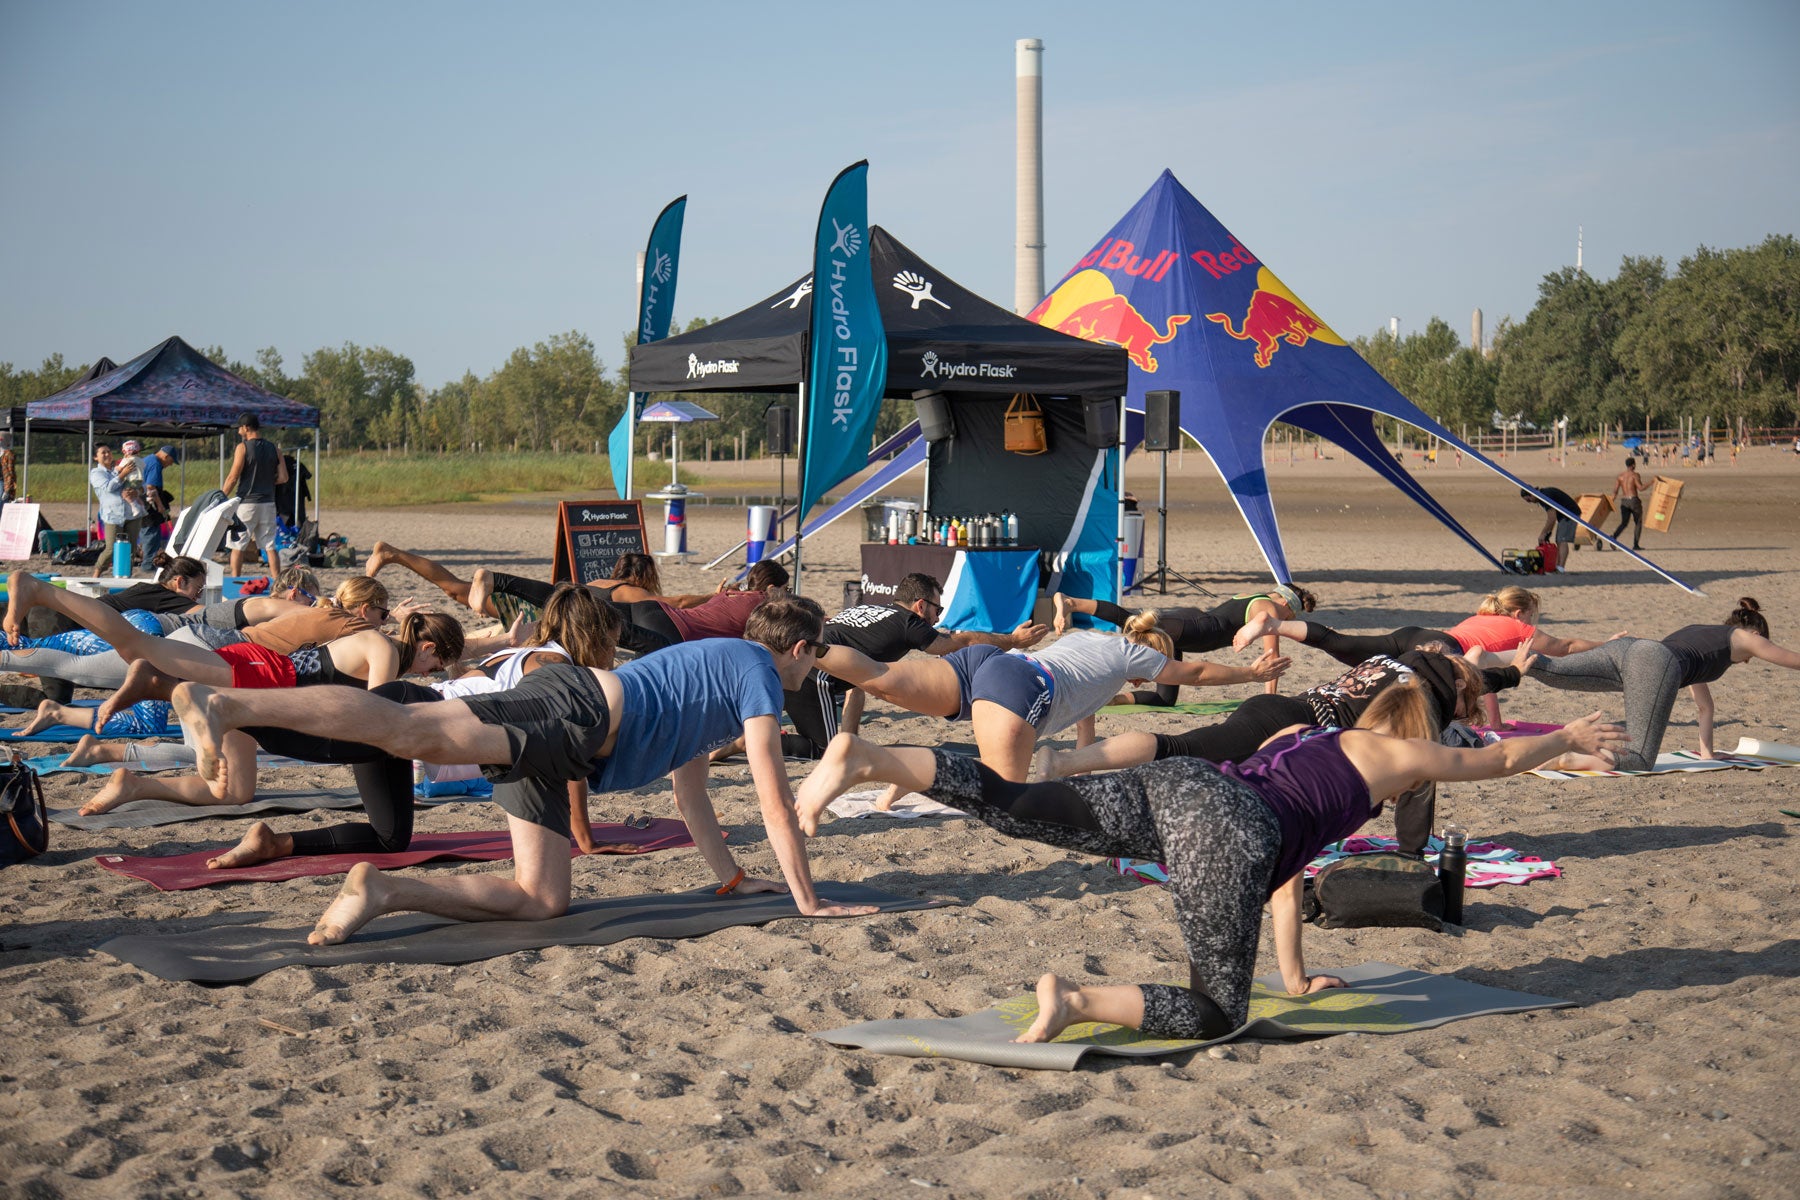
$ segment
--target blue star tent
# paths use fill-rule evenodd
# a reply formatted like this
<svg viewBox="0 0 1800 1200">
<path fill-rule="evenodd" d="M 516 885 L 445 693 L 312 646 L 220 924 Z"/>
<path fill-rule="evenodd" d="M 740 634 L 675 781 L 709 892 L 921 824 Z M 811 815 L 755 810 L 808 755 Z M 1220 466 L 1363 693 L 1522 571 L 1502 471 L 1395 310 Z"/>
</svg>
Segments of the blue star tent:
<svg viewBox="0 0 1800 1200">
<path fill-rule="evenodd" d="M 1131 360 L 1127 405 L 1132 433 L 1140 436 L 1145 390 L 1179 390 L 1183 429 L 1197 440 L 1216 465 L 1278 582 L 1292 581 L 1261 456 L 1265 433 L 1277 419 L 1330 440 L 1375 470 L 1497 567 L 1502 564 L 1397 462 L 1375 431 L 1376 415 L 1404 421 L 1455 446 L 1491 470 L 1549 503 L 1535 488 L 1474 450 L 1400 394 L 1165 170 L 1139 202 L 1075 266 L 1029 316 L 1048 328 L 1125 348 Z M 1694 588 L 1608 537 L 1606 541 L 1686 590 Z"/>
</svg>

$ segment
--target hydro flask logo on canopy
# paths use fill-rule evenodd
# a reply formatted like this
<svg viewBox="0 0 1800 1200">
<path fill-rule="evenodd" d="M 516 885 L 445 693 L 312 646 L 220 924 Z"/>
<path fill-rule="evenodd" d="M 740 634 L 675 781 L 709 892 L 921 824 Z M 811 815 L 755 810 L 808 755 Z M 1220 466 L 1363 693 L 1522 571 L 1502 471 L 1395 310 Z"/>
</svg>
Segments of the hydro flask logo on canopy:
<svg viewBox="0 0 1800 1200">
<path fill-rule="evenodd" d="M 894 276 L 892 286 L 911 297 L 911 310 L 918 311 L 922 302 L 929 301 L 948 311 L 951 306 L 932 295 L 933 284 L 914 271 L 904 270 Z"/>
<path fill-rule="evenodd" d="M 831 258 L 832 275 L 829 286 L 832 332 L 837 343 L 852 343 L 855 334 L 850 322 L 850 309 L 845 297 L 845 289 L 850 280 L 846 272 L 848 263 L 862 248 L 862 235 L 854 223 L 841 223 L 832 217 L 836 237 L 828 253 L 835 256 L 842 251 L 844 258 Z M 852 398 L 861 366 L 858 348 L 853 343 L 833 346 L 832 423 L 847 429 L 855 406 Z"/>
<path fill-rule="evenodd" d="M 739 360 L 721 360 L 701 361 L 695 354 L 690 354 L 688 360 L 688 379 L 702 378 L 717 374 L 737 374 L 739 370 Z"/>
<path fill-rule="evenodd" d="M 784 305 L 791 311 L 797 310 L 800 303 L 813 292 L 813 280 L 810 276 L 797 286 L 793 292 L 772 304 L 771 309 L 779 308 Z"/>
<path fill-rule="evenodd" d="M 952 362 L 942 359 L 933 351 L 926 351 L 920 358 L 920 372 L 922 377 L 937 380 L 953 380 L 961 378 L 976 378 L 1006 380 L 1013 379 L 1018 368 L 1011 364 Z"/>
</svg>

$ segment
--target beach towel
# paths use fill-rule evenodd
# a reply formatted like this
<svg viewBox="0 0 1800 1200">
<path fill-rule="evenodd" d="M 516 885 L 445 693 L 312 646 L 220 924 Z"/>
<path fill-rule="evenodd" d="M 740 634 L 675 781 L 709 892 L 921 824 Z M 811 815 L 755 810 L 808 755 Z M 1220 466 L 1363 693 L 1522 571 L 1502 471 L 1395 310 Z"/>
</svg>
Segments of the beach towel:
<svg viewBox="0 0 1800 1200">
<path fill-rule="evenodd" d="M 1654 769 L 1646 771 L 1607 770 L 1603 771 L 1568 771 L 1539 769 L 1530 773 L 1540 777 L 1557 781 L 1726 770 L 1760 770 L 1800 766 L 1800 747 L 1741 736 L 1738 745 L 1734 750 L 1710 760 L 1700 758 L 1696 753 L 1686 750 L 1659 753 Z"/>
<path fill-rule="evenodd" d="M 83 817 L 75 808 L 50 810 L 49 819 L 67 827 L 91 831 L 154 827 L 203 819 L 228 819 L 274 812 L 297 813 L 319 810 L 344 810 L 361 808 L 361 797 L 354 787 L 338 789 L 309 789 L 264 793 L 248 804 L 189 805 L 168 801 L 147 799 L 132 801 L 106 813 Z"/>
<path fill-rule="evenodd" d="M 1016 997 L 982 1011 L 952 1019 L 903 1019 L 866 1022 L 812 1035 L 828 1043 L 902 1056 L 952 1058 L 1004 1067 L 1073 1070 L 1088 1052 L 1125 1057 L 1159 1057 L 1241 1038 L 1282 1039 L 1349 1033 L 1384 1034 L 1424 1029 L 1478 1016 L 1573 1006 L 1571 1002 L 1471 983 L 1453 976 L 1437 976 L 1376 962 L 1333 972 L 1350 985 L 1306 996 L 1290 996 L 1282 990 L 1279 974 L 1259 978 L 1253 990 L 1248 1022 L 1236 1031 L 1212 1041 L 1152 1039 L 1116 1025 L 1092 1022 L 1072 1025 L 1050 1043 L 1019 1044 L 1012 1041 L 1034 1021 L 1038 1008 L 1034 994 Z"/>
<path fill-rule="evenodd" d="M 966 816 L 964 812 L 941 804 L 917 793 L 909 793 L 897 799 L 892 809 L 884 812 L 876 808 L 876 802 L 885 793 L 885 789 L 877 788 L 849 792 L 828 804 L 828 810 L 835 818 L 848 819 L 889 817 L 899 819 L 916 819 L 924 817 L 955 817 Z"/>
<path fill-rule="evenodd" d="M 1536 880 L 1560 877 L 1563 872 L 1555 862 L 1544 860 L 1492 842 L 1477 841 L 1467 844 L 1467 869 L 1464 886 L 1471 888 L 1490 888 L 1505 884 L 1522 885 Z M 1352 856 L 1396 852 L 1399 846 L 1394 838 L 1357 836 L 1329 845 L 1306 866 L 1305 875 L 1309 878 L 1333 863 Z M 1112 858 L 1107 863 L 1121 875 L 1145 884 L 1166 885 L 1167 875 L 1162 864 L 1126 858 Z M 1427 841 L 1426 854 L 1428 864 L 1435 866 L 1443 847 L 1442 839 L 1434 836 Z"/>
<path fill-rule="evenodd" d="M 344 874 L 358 861 L 367 861 L 382 871 L 438 861 L 490 862 L 510 859 L 514 851 L 508 831 L 454 832 L 414 835 L 406 851 L 377 854 L 345 854 L 290 856 L 243 868 L 209 871 L 205 861 L 223 850 L 222 846 L 174 856 L 99 855 L 94 861 L 104 869 L 146 881 L 162 892 L 238 883 L 287 881 L 296 878 Z M 694 845 L 684 822 L 657 818 L 645 829 L 616 824 L 593 825 L 593 840 L 607 854 L 639 854 Z M 572 856 L 580 857 L 580 851 L 571 846 Z"/>
<path fill-rule="evenodd" d="M 1180 703 L 1167 706 L 1129 704 L 1104 706 L 1097 711 L 1102 715 L 1164 714 L 1185 715 L 1218 715 L 1232 712 L 1241 704 L 1240 700 Z"/>
<path fill-rule="evenodd" d="M 312 926 L 221 925 L 188 933 L 126 935 L 99 945 L 101 951 L 166 980 L 219 984 L 242 983 L 289 965 L 332 967 L 361 963 L 460 964 L 559 945 L 599 946 L 637 937 L 691 938 L 732 927 L 753 926 L 800 915 L 789 895 L 770 893 L 718 895 L 713 884 L 692 891 L 577 901 L 564 916 L 543 921 L 462 922 L 410 912 L 377 918 L 347 942 L 333 946 L 310 946 L 305 940 Z M 948 906 L 956 901 L 897 896 L 858 884 L 817 881 L 814 888 L 821 900 L 832 903 L 877 905 L 883 913 Z"/>
</svg>

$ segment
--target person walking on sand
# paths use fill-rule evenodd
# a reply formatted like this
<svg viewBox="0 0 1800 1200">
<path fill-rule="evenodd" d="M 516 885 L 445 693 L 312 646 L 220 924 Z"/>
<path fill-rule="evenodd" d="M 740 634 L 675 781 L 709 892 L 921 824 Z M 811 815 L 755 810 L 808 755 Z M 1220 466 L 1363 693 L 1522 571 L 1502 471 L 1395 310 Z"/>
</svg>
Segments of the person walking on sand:
<svg viewBox="0 0 1800 1200">
<path fill-rule="evenodd" d="M 1624 470 L 1616 477 L 1612 497 L 1617 500 L 1620 517 L 1618 525 L 1610 535 L 1613 541 L 1617 541 L 1629 522 L 1633 525 L 1633 550 L 1641 550 L 1641 537 L 1643 529 L 1643 503 L 1641 495 L 1646 483 L 1636 469 L 1635 457 L 1627 457 Z M 1606 543 L 1597 543 L 1596 550 L 1606 550 Z"/>
<path fill-rule="evenodd" d="M 1389 800 L 1424 782 L 1478 781 L 1518 774 L 1566 751 L 1601 754 L 1624 735 L 1596 712 L 1545 736 L 1509 739 L 1478 750 L 1453 750 L 1431 742 L 1426 694 L 1414 683 L 1384 690 L 1353 730 L 1284 729 L 1244 763 L 1218 767 L 1196 758 L 1172 758 L 1112 774 L 1032 784 L 1009 782 L 973 759 L 935 749 L 878 746 L 841 733 L 799 791 L 801 827 L 813 830 L 832 799 L 860 783 L 887 782 L 964 811 L 1007 836 L 1098 856 L 1138 858 L 1166 863 L 1170 895 L 1189 960 L 1189 985 L 1080 986 L 1047 973 L 1038 981 L 1038 1018 L 1019 1041 L 1048 1041 L 1074 1021 L 1105 1021 L 1169 1039 L 1212 1039 L 1234 1032 L 1246 1021 L 1265 903 L 1272 912 L 1276 959 L 1290 995 L 1345 986 L 1339 977 L 1307 974 L 1301 947 L 1303 869 L 1324 846 L 1355 833 Z"/>
<path fill-rule="evenodd" d="M 744 639 L 710 639 L 669 648 L 608 672 L 554 662 L 539 666 L 510 691 L 406 705 L 349 689 L 317 688 L 288 692 L 181 685 L 172 697 L 181 723 L 199 752 L 199 772 L 223 791 L 231 782 L 220 756 L 225 737 L 246 727 L 278 727 L 319 737 L 358 741 L 402 758 L 481 764 L 507 814 L 516 870 L 511 880 L 479 875 L 423 880 L 384 877 L 366 862 L 355 865 L 308 940 L 314 944 L 341 943 L 378 914 L 414 910 L 466 921 L 548 919 L 566 912 L 571 898 L 570 837 L 573 823 L 587 824 L 587 790 L 628 790 L 670 777 L 678 807 L 723 895 L 738 892 L 789 892 L 802 915 L 821 917 L 866 915 L 873 907 L 826 904 L 816 894 L 780 753 L 779 717 L 783 684 L 796 685 L 815 663 L 824 613 L 810 598 L 773 599 L 750 614 Z M 707 748 L 743 732 L 767 833 L 786 883 L 749 878 L 727 848 L 706 788 Z"/>
</svg>

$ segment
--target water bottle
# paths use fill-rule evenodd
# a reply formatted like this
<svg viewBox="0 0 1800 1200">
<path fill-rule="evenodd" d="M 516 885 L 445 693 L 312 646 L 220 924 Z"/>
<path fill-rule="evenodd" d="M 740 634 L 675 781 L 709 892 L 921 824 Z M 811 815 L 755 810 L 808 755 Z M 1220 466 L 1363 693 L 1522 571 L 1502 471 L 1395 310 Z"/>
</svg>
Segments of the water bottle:
<svg viewBox="0 0 1800 1200">
<path fill-rule="evenodd" d="M 1438 873 L 1444 896 L 1444 920 L 1449 924 L 1462 925 L 1464 890 L 1467 866 L 1466 833 L 1459 825 L 1446 825 L 1442 836 L 1444 845 L 1439 857 Z"/>
<path fill-rule="evenodd" d="M 1019 540 L 1019 523 L 1017 513 L 1009 510 L 1006 516 L 1006 544 L 1010 547 L 1017 547 Z"/>
<path fill-rule="evenodd" d="M 919 528 L 917 515 L 911 510 L 907 510 L 905 517 L 903 531 L 903 544 L 913 545 L 917 544 Z"/>
<path fill-rule="evenodd" d="M 129 578 L 131 571 L 131 545 L 127 542 L 122 540 L 114 543 L 112 562 L 112 573 L 115 578 Z"/>
</svg>

